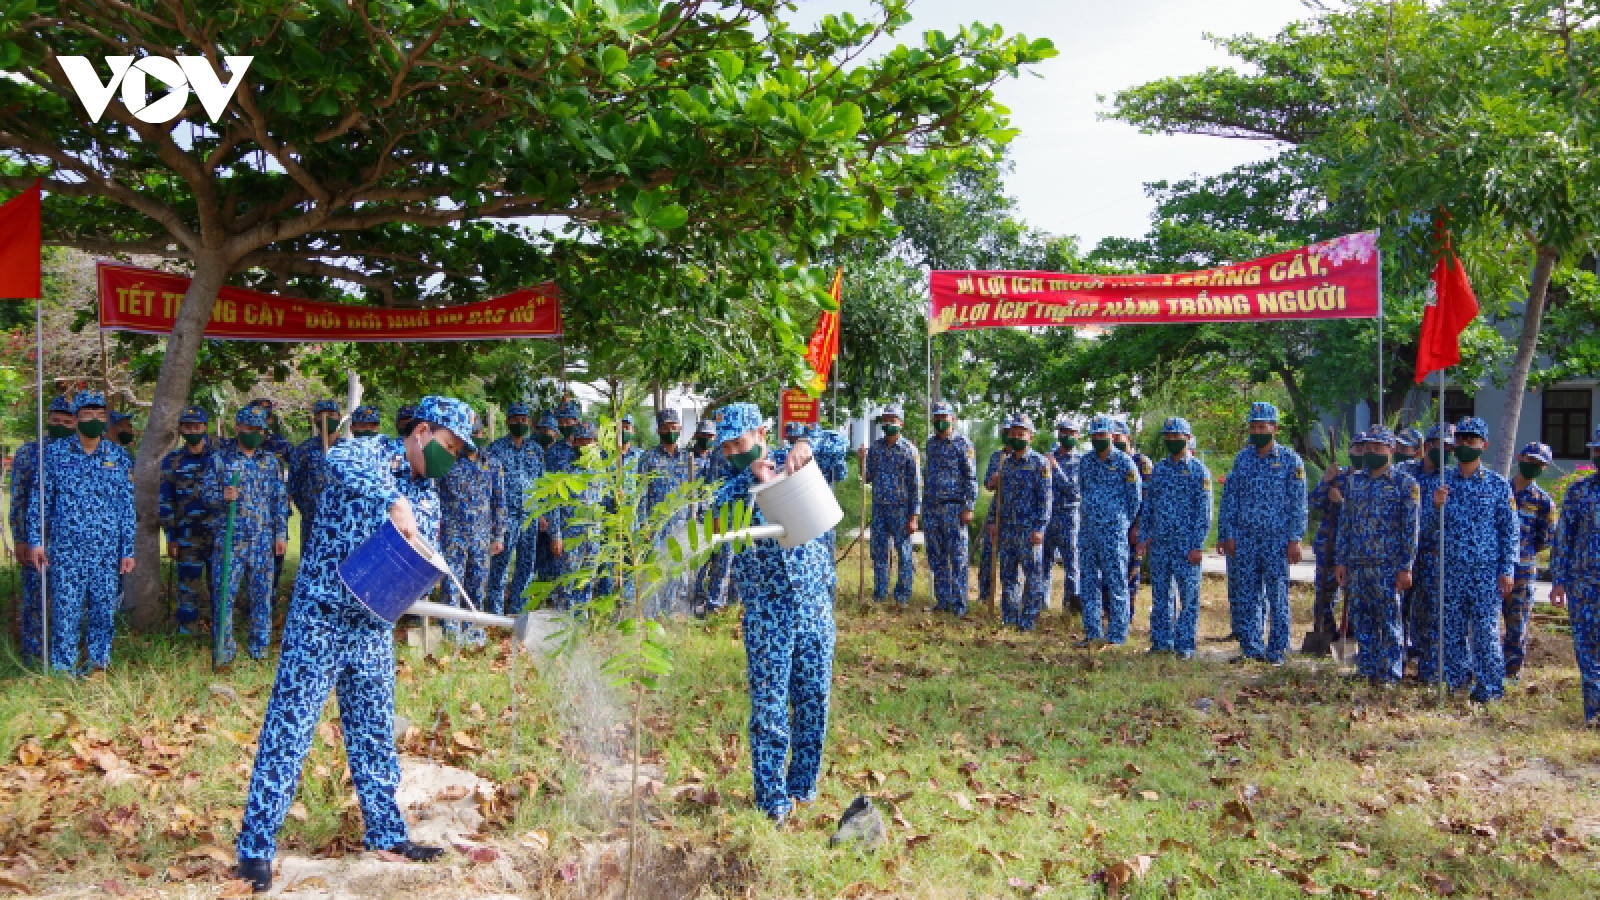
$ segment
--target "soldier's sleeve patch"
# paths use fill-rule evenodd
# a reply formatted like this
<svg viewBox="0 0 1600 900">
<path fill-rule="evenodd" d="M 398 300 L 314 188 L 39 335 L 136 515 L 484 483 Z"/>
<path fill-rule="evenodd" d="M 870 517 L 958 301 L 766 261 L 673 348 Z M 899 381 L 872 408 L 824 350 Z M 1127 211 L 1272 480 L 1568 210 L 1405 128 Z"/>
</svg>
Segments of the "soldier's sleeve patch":
<svg viewBox="0 0 1600 900">
<path fill-rule="evenodd" d="M 1413 502 L 1420 502 L 1420 494 L 1421 496 L 1420 488 L 1417 484 L 1413 483 L 1411 487 L 1411 498 Z"/>
<path fill-rule="evenodd" d="M 1137 472 L 1133 470 L 1128 470 L 1126 473 L 1125 478 L 1127 482 L 1132 483 L 1138 480 Z"/>
<path fill-rule="evenodd" d="M 1303 464 L 1297 466 L 1295 473 L 1296 480 L 1303 481 L 1305 480 L 1305 469 Z"/>
</svg>

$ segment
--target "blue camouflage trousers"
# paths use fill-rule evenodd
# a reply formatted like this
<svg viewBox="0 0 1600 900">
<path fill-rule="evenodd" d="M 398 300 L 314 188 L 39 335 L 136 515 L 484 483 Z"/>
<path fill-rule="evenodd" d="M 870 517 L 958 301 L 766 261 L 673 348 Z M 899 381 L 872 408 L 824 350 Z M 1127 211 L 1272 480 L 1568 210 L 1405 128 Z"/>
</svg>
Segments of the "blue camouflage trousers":
<svg viewBox="0 0 1600 900">
<path fill-rule="evenodd" d="M 1438 557 L 1432 550 L 1419 550 L 1413 567 L 1414 581 L 1410 594 L 1410 606 L 1407 622 L 1410 647 L 1417 660 L 1417 678 L 1423 682 L 1437 682 L 1440 678 L 1440 635 L 1438 581 Z"/>
<path fill-rule="evenodd" d="M 1129 562 L 1128 581 L 1128 598 L 1129 618 L 1130 624 L 1135 614 L 1141 577 L 1141 571 L 1144 560 L 1138 553 L 1136 544 L 1130 537 L 1128 555 Z"/>
<path fill-rule="evenodd" d="M 603 578 L 593 569 L 597 548 L 587 538 L 587 527 L 564 528 L 563 541 L 563 553 L 560 558 L 563 577 L 587 572 L 589 580 L 580 586 L 564 585 L 556 589 L 551 595 L 554 609 L 573 609 L 587 605 Z"/>
<path fill-rule="evenodd" d="M 1201 565 L 1188 563 L 1188 551 L 1175 547 L 1164 547 L 1152 544 L 1149 551 L 1152 603 L 1150 615 L 1152 649 L 1191 654 L 1195 651 L 1198 620 Z M 1177 589 L 1177 614 L 1174 628 L 1174 599 L 1172 593 L 1174 583 Z"/>
<path fill-rule="evenodd" d="M 732 555 L 726 544 L 716 548 L 709 557 L 699 568 L 695 575 L 694 606 L 710 611 L 721 609 L 737 599 L 737 588 L 731 576 Z"/>
<path fill-rule="evenodd" d="M 1487 701 L 1503 697 L 1504 661 L 1501 650 L 1499 627 L 1501 600 L 1497 586 L 1498 576 L 1494 571 L 1482 568 L 1450 569 L 1445 581 L 1443 630 L 1445 678 L 1450 690 L 1461 690 L 1472 678 L 1477 682 L 1471 694 L 1474 700 Z"/>
<path fill-rule="evenodd" d="M 211 580 L 216 576 L 210 569 L 214 541 L 209 534 L 180 536 L 174 551 L 176 606 L 174 616 L 176 623 L 181 626 L 195 625 L 201 618 L 202 589 L 209 595 Z"/>
<path fill-rule="evenodd" d="M 1401 680 L 1405 660 L 1400 598 L 1395 588 L 1396 571 L 1389 567 L 1364 565 L 1347 567 L 1346 597 L 1351 607 L 1352 623 L 1360 649 L 1359 658 L 1359 675 L 1392 683 Z"/>
<path fill-rule="evenodd" d="M 1033 629 L 1044 603 L 1047 585 L 1044 575 L 1042 544 L 1036 545 L 1031 542 L 1032 531 L 1025 524 L 1001 527 L 999 563 L 1000 567 L 1002 620 L 1025 631 Z"/>
<path fill-rule="evenodd" d="M 1070 598 L 1079 596 L 1079 568 L 1078 553 L 1079 507 L 1074 505 L 1062 510 L 1055 510 L 1046 530 L 1043 551 L 1044 576 L 1047 588 L 1053 577 L 1052 571 L 1058 560 L 1063 573 L 1061 610 L 1068 610 Z"/>
<path fill-rule="evenodd" d="M 1535 575 L 1534 566 L 1517 564 L 1514 570 L 1514 584 L 1512 592 L 1502 603 L 1502 614 L 1504 622 L 1504 632 L 1502 640 L 1502 651 L 1506 675 L 1513 677 L 1519 674 L 1524 662 L 1528 639 L 1528 627 L 1533 605 L 1532 585 Z"/>
<path fill-rule="evenodd" d="M 1234 557 L 1229 561 L 1228 582 L 1230 603 L 1235 615 L 1235 632 L 1239 636 L 1242 655 L 1250 659 L 1280 661 L 1285 658 L 1289 644 L 1290 616 L 1288 593 L 1288 563 L 1286 555 L 1287 540 L 1277 537 L 1236 539 Z M 1269 623 L 1271 632 L 1263 643 L 1264 631 Z"/>
<path fill-rule="evenodd" d="M 19 610 L 22 654 L 25 663 L 40 658 L 43 652 L 43 634 L 41 582 L 38 570 L 27 564 L 19 564 L 20 578 L 22 590 L 21 606 Z M 25 542 L 16 546 L 27 546 Z"/>
<path fill-rule="evenodd" d="M 889 571 L 891 547 L 895 556 L 897 572 L 894 588 L 894 599 L 901 605 L 909 603 L 912 591 L 914 572 L 912 536 L 907 532 L 911 509 L 907 506 L 887 506 L 873 503 L 871 515 L 870 545 L 873 568 L 874 600 L 881 601 L 887 599 L 889 588 Z"/>
<path fill-rule="evenodd" d="M 485 538 L 481 540 L 452 540 L 443 547 L 442 554 L 450 570 L 454 573 L 474 605 L 480 610 L 501 613 L 501 608 L 491 608 L 496 599 L 488 591 L 490 572 L 490 542 Z M 441 628 L 447 637 L 483 644 L 486 639 L 482 627 L 468 626 L 453 620 L 445 620 Z M 467 606 L 453 585 L 446 583 L 441 588 L 449 604 L 461 609 Z"/>
<path fill-rule="evenodd" d="M 967 610 L 967 598 L 969 579 L 968 554 L 968 528 L 959 521 L 964 505 L 958 502 L 943 502 L 935 501 L 925 506 L 924 536 L 936 610 L 945 610 L 963 617 Z"/>
<path fill-rule="evenodd" d="M 792 800 L 809 801 L 815 798 L 827 726 L 836 631 L 830 595 L 825 588 L 808 586 L 802 596 L 747 598 L 742 619 L 751 705 L 749 732 L 756 806 L 771 816 L 785 814 L 792 808 Z"/>
<path fill-rule="evenodd" d="M 1335 567 L 1331 560 L 1325 560 L 1319 556 L 1315 570 L 1314 580 L 1315 596 L 1313 608 L 1313 629 L 1319 632 L 1331 634 L 1337 631 L 1339 623 L 1336 612 L 1340 589 L 1335 574 Z"/>
<path fill-rule="evenodd" d="M 486 580 L 485 609 L 497 613 L 519 611 L 523 606 L 528 585 L 536 575 L 547 580 L 559 575 L 560 559 L 551 555 L 551 562 L 540 568 L 539 553 L 550 554 L 548 538 L 539 530 L 536 521 L 524 529 L 519 513 L 508 524 L 504 547 L 501 553 L 489 558 Z"/>
<path fill-rule="evenodd" d="M 79 673 L 80 643 L 84 646 L 88 667 L 103 668 L 109 665 L 114 631 L 114 617 L 120 600 L 119 559 L 115 541 L 79 540 L 60 538 L 51 541 L 48 566 L 52 668 L 60 672 Z"/>
<path fill-rule="evenodd" d="M 336 690 L 344 744 L 365 827 L 365 845 L 370 849 L 388 849 L 407 839 L 409 830 L 394 797 L 401 778 L 393 731 L 395 665 L 391 630 L 357 605 L 353 598 L 327 597 L 328 586 L 317 585 L 318 595 L 297 591 L 287 623 L 273 690 L 265 715 L 237 845 L 239 859 L 272 859 L 276 851 L 276 836 L 293 801 L 305 758 L 329 693 Z"/>
<path fill-rule="evenodd" d="M 986 605 L 991 602 L 991 584 L 993 580 L 993 548 L 988 529 L 988 521 L 980 530 L 980 547 L 978 569 L 978 598 L 980 603 Z"/>
<path fill-rule="evenodd" d="M 1568 587 L 1568 607 L 1577 664 L 1581 677 L 1584 715 L 1586 722 L 1600 721 L 1600 580 L 1583 580 L 1575 582 Z"/>
<path fill-rule="evenodd" d="M 214 642 L 219 630 L 226 628 L 224 658 L 213 661 L 217 665 L 230 663 L 238 651 L 231 627 L 241 618 L 248 617 L 247 651 L 255 659 L 264 659 L 270 646 L 272 607 L 275 579 L 275 560 L 271 538 L 263 542 L 237 541 L 228 571 L 228 585 L 221 585 L 224 549 L 221 540 L 214 547 L 211 563 L 212 630 Z M 225 623 L 221 608 L 224 598 L 232 603 L 233 613 Z"/>
<path fill-rule="evenodd" d="M 1126 532 L 1101 528 L 1083 529 L 1079 536 L 1080 587 L 1083 604 L 1083 624 L 1087 640 L 1105 640 L 1113 644 L 1125 644 L 1129 626 L 1129 608 L 1127 592 L 1128 546 Z"/>
</svg>

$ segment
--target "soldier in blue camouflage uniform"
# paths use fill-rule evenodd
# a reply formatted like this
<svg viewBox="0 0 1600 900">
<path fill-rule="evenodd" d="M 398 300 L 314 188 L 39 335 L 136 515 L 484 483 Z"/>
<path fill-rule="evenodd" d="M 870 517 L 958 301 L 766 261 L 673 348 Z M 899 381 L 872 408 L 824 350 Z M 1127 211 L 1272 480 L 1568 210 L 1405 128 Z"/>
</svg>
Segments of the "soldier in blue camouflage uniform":
<svg viewBox="0 0 1600 900">
<path fill-rule="evenodd" d="M 1376 687 L 1397 684 L 1403 675 L 1405 658 L 1399 594 L 1410 586 L 1417 544 L 1420 492 L 1416 482 L 1391 464 L 1395 437 L 1381 426 L 1363 437 L 1363 470 L 1343 479 L 1345 494 L 1334 552 L 1337 581 L 1345 590 L 1360 649 L 1358 674 L 1368 678 Z"/>
<path fill-rule="evenodd" d="M 204 482 L 213 452 L 211 437 L 207 432 L 208 416 L 202 407 L 192 406 L 180 413 L 179 432 L 185 446 L 169 452 L 162 458 L 159 510 L 160 521 L 166 535 L 168 555 L 174 560 L 177 592 L 175 618 L 180 634 L 190 634 L 200 621 L 200 595 L 203 586 L 209 591 L 209 570 L 216 529 L 204 493 Z"/>
<path fill-rule="evenodd" d="M 968 557 L 968 531 L 977 495 L 975 449 L 966 437 L 955 433 L 953 406 L 941 400 L 932 406 L 933 435 L 928 438 L 925 449 L 926 471 L 923 480 L 923 508 L 926 514 L 925 541 L 935 611 L 948 611 L 959 617 L 966 614 L 969 578 Z"/>
<path fill-rule="evenodd" d="M 736 588 L 732 583 L 731 572 L 732 557 L 726 546 L 719 546 L 701 566 L 696 575 L 693 604 L 697 615 L 703 615 L 722 608 L 737 599 Z M 716 422 L 709 413 L 699 421 L 694 439 L 695 475 L 714 489 L 733 475 L 732 469 L 716 443 Z"/>
<path fill-rule="evenodd" d="M 1253 402 L 1248 418 L 1250 446 L 1239 451 L 1225 483 L 1219 518 L 1219 545 L 1229 557 L 1229 597 L 1242 652 L 1235 662 L 1251 659 L 1282 666 L 1286 658 L 1291 622 L 1288 593 L 1288 565 L 1300 562 L 1307 519 L 1307 495 L 1304 464 L 1294 451 L 1275 442 L 1279 413 L 1270 402 Z M 1271 636 L 1263 643 L 1263 626 L 1270 618 Z"/>
<path fill-rule="evenodd" d="M 119 446 L 131 453 L 136 436 L 133 427 L 133 416 L 127 412 L 112 411 L 109 415 L 109 428 L 106 436 Z"/>
<path fill-rule="evenodd" d="M 619 429 L 622 453 L 622 463 L 625 471 L 632 471 L 636 469 L 637 462 L 643 451 L 635 444 L 635 428 L 632 414 L 625 414 L 622 418 Z"/>
<path fill-rule="evenodd" d="M 870 447 L 858 450 L 863 464 L 864 483 L 872 486 L 872 515 L 870 544 L 873 567 L 875 602 L 886 601 L 889 589 L 890 553 L 894 553 L 898 570 L 893 599 L 902 607 L 910 602 L 914 573 L 912 535 L 917 531 L 921 504 L 922 487 L 919 454 L 911 441 L 900 439 L 903 411 L 899 404 L 889 404 L 878 418 L 885 434 Z"/>
<path fill-rule="evenodd" d="M 1080 507 L 1079 462 L 1081 454 L 1077 450 L 1080 425 L 1075 417 L 1064 415 L 1056 420 L 1057 442 L 1050 455 L 1054 468 L 1053 477 L 1052 515 L 1043 546 L 1043 560 L 1047 590 L 1052 577 L 1052 569 L 1059 555 L 1063 574 L 1062 610 L 1081 609 L 1078 587 L 1078 542 Z"/>
<path fill-rule="evenodd" d="M 1553 497 L 1535 482 L 1553 460 L 1552 448 L 1539 442 L 1526 444 L 1519 455 L 1517 474 L 1511 478 L 1519 525 L 1519 559 L 1516 566 L 1512 593 L 1505 599 L 1502 609 L 1504 624 L 1502 648 L 1507 679 L 1517 679 L 1525 659 L 1527 642 L 1527 630 L 1533 604 L 1532 584 L 1535 578 L 1538 554 L 1551 544 L 1556 523 L 1557 512 Z"/>
<path fill-rule="evenodd" d="M 1393 464 L 1397 469 L 1415 461 L 1419 458 L 1423 441 L 1423 435 L 1414 428 L 1408 428 L 1396 433 L 1396 447 Z"/>
<path fill-rule="evenodd" d="M 443 851 L 409 842 L 406 821 L 394 798 L 401 777 L 394 732 L 395 665 L 391 625 L 376 616 L 343 585 L 336 568 L 389 519 L 404 537 L 436 545 L 441 510 L 433 480 L 449 473 L 462 449 L 470 449 L 471 411 L 460 400 L 431 396 L 422 399 L 400 455 L 384 440 L 341 441 L 328 454 L 329 481 L 318 510 L 312 547 L 298 569 L 277 674 L 259 738 L 247 803 L 237 840 L 238 874 L 261 893 L 269 888 L 277 833 L 293 801 L 304 761 L 330 690 L 336 690 L 347 759 L 361 809 L 367 848 L 387 850 L 417 861 L 435 860 Z"/>
<path fill-rule="evenodd" d="M 1211 525 L 1212 494 L 1209 470 L 1188 451 L 1193 429 L 1188 421 L 1176 416 L 1163 423 L 1162 437 L 1169 456 L 1156 463 L 1141 502 L 1139 528 L 1141 551 L 1150 560 L 1152 600 L 1151 615 L 1151 653 L 1171 652 L 1186 660 L 1194 657 L 1199 609 L 1200 568 L 1202 549 Z M 1176 582 L 1178 599 L 1175 629 L 1172 589 Z"/>
<path fill-rule="evenodd" d="M 1138 471 L 1141 483 L 1141 491 L 1148 486 L 1153 472 L 1153 464 L 1151 460 L 1132 446 L 1130 428 L 1126 419 L 1114 417 L 1112 439 L 1114 448 L 1129 455 Z M 1139 517 L 1136 512 L 1128 537 L 1129 549 L 1128 591 L 1128 615 L 1130 624 L 1134 617 L 1144 555 L 1138 551 L 1139 541 L 1138 529 Z"/>
<path fill-rule="evenodd" d="M 834 562 L 822 536 L 799 547 L 783 550 L 774 539 L 758 539 L 735 555 L 732 570 L 744 603 L 743 628 L 752 709 L 749 730 L 756 806 L 781 825 L 797 802 L 814 801 L 827 725 L 835 633 L 831 595 L 836 576 Z M 795 471 L 813 457 L 825 471 L 837 466 L 848 447 L 838 432 L 818 431 L 796 442 L 795 448 L 766 451 L 767 436 L 759 409 L 754 404 L 734 404 L 720 410 L 716 437 L 734 472 L 717 491 L 713 506 L 725 507 L 739 500 L 749 504 L 751 484 L 770 480 L 779 471 Z M 765 522 L 758 509 L 753 521 Z"/>
<path fill-rule="evenodd" d="M 351 413 L 350 429 L 352 436 L 357 439 L 378 439 L 380 435 L 381 417 L 376 407 L 369 405 L 360 405 Z"/>
<path fill-rule="evenodd" d="M 984 526 L 980 531 L 981 535 L 978 574 L 978 599 L 980 604 L 986 605 L 992 603 L 991 588 L 993 581 L 993 545 L 991 537 L 991 529 L 995 509 L 994 498 L 992 497 L 987 511 Z M 1005 454 L 1004 441 L 1004 428 L 1000 432 L 1002 446 L 992 452 L 985 466 L 983 484 L 985 489 L 993 493 L 998 485 L 997 475 L 1002 458 Z"/>
<path fill-rule="evenodd" d="M 536 548 L 534 560 L 534 578 L 546 582 L 560 576 L 560 561 L 551 551 L 552 538 L 557 532 L 547 517 L 544 524 L 536 529 Z M 549 451 L 560 438 L 559 425 L 552 411 L 546 410 L 540 415 L 532 435 L 543 455 L 545 471 L 550 471 Z"/>
<path fill-rule="evenodd" d="M 558 508 L 551 516 L 560 523 L 560 543 L 554 545 L 561 558 L 563 577 L 588 570 L 588 579 L 582 584 L 561 586 L 553 595 L 555 608 L 572 609 L 585 605 L 597 591 L 606 589 L 603 576 L 594 570 L 595 547 L 589 539 L 590 532 L 598 526 L 584 522 L 579 514 L 584 508 L 597 508 L 606 500 L 599 485 L 573 496 L 571 505 Z M 552 450 L 568 446 L 572 455 L 571 461 L 564 464 L 560 471 L 571 473 L 593 473 L 581 461 L 582 449 L 596 443 L 598 438 L 596 425 L 586 422 L 579 422 L 569 430 L 563 422 L 564 441 L 552 446 Z M 607 459 L 602 449 L 601 460 Z"/>
<path fill-rule="evenodd" d="M 25 560 L 28 542 L 24 516 L 31 497 L 38 493 L 39 446 L 37 441 L 30 441 L 20 446 L 13 457 L 9 518 L 14 551 L 18 557 L 22 588 L 20 614 L 22 654 L 26 663 L 43 656 L 43 629 L 40 572 Z M 71 400 L 62 394 L 51 401 L 46 419 L 46 446 L 74 434 L 76 422 Z"/>
<path fill-rule="evenodd" d="M 313 435 L 295 447 L 290 457 L 288 471 L 288 495 L 300 515 L 299 526 L 301 553 L 305 553 L 318 499 L 326 482 L 324 440 L 330 447 L 337 438 L 334 432 L 341 416 L 338 402 L 330 399 L 315 401 L 312 409 L 313 423 Z"/>
<path fill-rule="evenodd" d="M 416 406 L 408 404 L 398 407 L 395 416 L 396 435 L 383 435 L 381 439 L 385 441 L 388 452 L 398 455 L 405 452 L 404 443 L 415 423 Z"/>
<path fill-rule="evenodd" d="M 1084 639 L 1077 644 L 1082 647 L 1101 640 L 1120 645 L 1126 641 L 1129 624 L 1127 536 L 1140 506 L 1142 484 L 1133 459 L 1112 446 L 1113 419 L 1106 415 L 1096 415 L 1089 425 L 1092 452 L 1079 457 L 1082 523 L 1079 540 L 1080 590 L 1083 602 Z"/>
<path fill-rule="evenodd" d="M 1584 717 L 1588 728 L 1600 728 L 1600 471 L 1572 484 L 1565 493 L 1552 547 L 1551 568 L 1552 579 L 1551 602 L 1557 606 L 1568 606 L 1576 659 L 1581 678 Z M 1600 428 L 1596 428 L 1587 446 L 1596 465 L 1600 470 Z"/>
<path fill-rule="evenodd" d="M 491 558 L 503 556 L 510 527 L 508 520 L 517 507 L 506 491 L 507 478 L 498 458 L 485 451 L 465 449 L 454 467 L 437 484 L 441 515 L 440 529 L 442 554 L 477 609 L 498 613 L 503 612 L 502 599 L 493 592 Z M 482 645 L 486 639 L 482 629 L 464 627 L 460 623 L 446 620 L 443 627 L 448 638 Z M 453 605 L 461 606 L 463 601 L 451 585 L 444 590 Z"/>
<path fill-rule="evenodd" d="M 53 670 L 79 674 L 80 643 L 86 645 L 87 666 L 100 671 L 109 665 L 116 609 L 120 594 L 118 576 L 133 570 L 134 513 L 130 458 L 120 447 L 102 439 L 108 424 L 104 396 L 98 392 L 81 391 L 72 400 L 78 434 L 51 442 L 44 450 L 41 467 L 44 484 L 43 506 L 37 491 L 29 493 L 25 517 L 26 541 L 32 566 L 46 572 L 50 610 L 50 654 Z M 40 537 L 47 530 L 50 541 L 47 554 Z"/>
<path fill-rule="evenodd" d="M 1437 529 L 1440 514 L 1444 521 L 1444 539 L 1439 549 L 1445 568 L 1443 638 L 1445 679 L 1452 691 L 1464 690 L 1470 678 L 1477 680 L 1470 697 L 1478 703 L 1503 698 L 1504 665 L 1498 624 L 1503 600 L 1511 595 L 1518 558 L 1518 523 L 1512 489 L 1506 478 L 1483 467 L 1480 458 L 1488 443 L 1489 430 L 1482 418 L 1466 417 L 1455 428 L 1457 465 L 1445 469 L 1422 527 Z"/>
<path fill-rule="evenodd" d="M 1342 506 L 1349 489 L 1349 478 L 1361 468 L 1364 446 L 1363 436 L 1353 436 L 1348 446 L 1348 468 L 1332 463 L 1325 469 L 1323 477 L 1311 491 L 1308 498 L 1308 510 L 1319 512 L 1321 516 L 1314 538 L 1313 547 L 1316 564 L 1314 580 L 1313 631 L 1331 635 L 1337 633 L 1340 627 L 1336 612 L 1340 589 L 1336 572 L 1335 551 Z"/>
<path fill-rule="evenodd" d="M 1030 449 L 1033 430 L 1031 419 L 1026 414 L 1015 414 L 1005 421 L 1005 452 L 998 470 L 1000 508 L 990 522 L 991 541 L 997 546 L 1003 622 L 1025 631 L 1033 629 L 1044 603 L 1047 589 L 1042 555 L 1045 533 L 1050 521 L 1053 492 L 1053 465 L 1048 458 Z"/>
<path fill-rule="evenodd" d="M 693 451 L 680 442 L 682 425 L 678 410 L 663 407 L 655 412 L 657 445 L 644 450 L 636 462 L 636 471 L 642 476 L 650 476 L 644 485 L 638 513 L 641 524 L 651 516 L 656 506 L 693 477 L 695 466 Z M 678 578 L 662 585 L 651 599 L 652 612 L 675 609 L 690 586 L 685 578 Z M 662 549 L 673 531 L 682 527 L 689 517 L 689 509 L 682 509 L 659 526 L 652 539 L 658 549 Z"/>
<path fill-rule="evenodd" d="M 249 621 L 248 652 L 255 660 L 265 658 L 270 642 L 275 559 L 285 554 L 289 507 L 280 457 L 265 451 L 267 411 L 259 405 L 242 408 L 236 415 L 237 442 L 232 449 L 218 451 L 208 460 L 202 489 L 211 520 L 216 523 L 211 562 L 212 629 L 214 642 L 225 625 L 231 629 L 221 635 L 225 652 L 212 662 L 217 668 L 230 664 L 237 650 L 230 625 L 221 614 L 221 603 L 235 597 L 243 585 L 243 603 L 232 603 L 234 609 L 246 609 Z M 223 540 L 229 502 L 237 502 L 227 584 L 222 583 L 224 559 L 230 552 Z"/>
<path fill-rule="evenodd" d="M 1439 559 L 1437 551 L 1438 530 L 1436 517 L 1430 520 L 1432 492 L 1439 485 L 1442 466 L 1447 465 L 1455 442 L 1454 424 L 1446 423 L 1442 429 L 1437 424 L 1428 431 L 1422 455 L 1399 468 L 1417 482 L 1423 498 L 1417 556 L 1413 569 L 1413 585 L 1402 605 L 1406 615 L 1409 653 L 1417 660 L 1417 678 L 1423 682 L 1433 682 L 1442 677 L 1439 668 Z"/>
<path fill-rule="evenodd" d="M 507 435 L 490 443 L 484 452 L 502 470 L 505 508 L 502 549 L 494 552 L 487 577 L 487 608 L 495 612 L 522 609 L 528 584 L 533 580 L 537 566 L 539 536 L 548 526 L 548 519 L 529 523 L 526 494 L 545 472 L 545 450 L 532 435 L 531 409 L 526 403 L 514 402 L 507 407 Z M 511 572 L 509 590 L 507 584 L 507 572 Z"/>
</svg>

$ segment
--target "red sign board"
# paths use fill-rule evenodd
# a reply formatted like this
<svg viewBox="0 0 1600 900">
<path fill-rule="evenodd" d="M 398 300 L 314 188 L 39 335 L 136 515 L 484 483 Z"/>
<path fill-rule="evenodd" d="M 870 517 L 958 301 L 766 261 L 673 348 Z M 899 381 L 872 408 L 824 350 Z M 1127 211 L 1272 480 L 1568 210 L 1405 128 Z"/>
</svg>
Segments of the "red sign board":
<svg viewBox="0 0 1600 900">
<path fill-rule="evenodd" d="M 805 391 L 794 389 L 786 389 L 780 397 L 779 434 L 782 435 L 788 422 L 799 422 L 814 425 L 820 421 L 820 403 L 818 399 L 810 397 Z"/>
</svg>

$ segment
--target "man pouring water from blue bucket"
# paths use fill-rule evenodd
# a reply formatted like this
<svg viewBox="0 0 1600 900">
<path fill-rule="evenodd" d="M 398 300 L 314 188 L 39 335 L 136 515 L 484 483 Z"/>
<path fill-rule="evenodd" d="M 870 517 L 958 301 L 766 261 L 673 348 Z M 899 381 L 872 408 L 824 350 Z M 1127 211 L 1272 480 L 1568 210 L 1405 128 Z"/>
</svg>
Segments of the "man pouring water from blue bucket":
<svg viewBox="0 0 1600 900">
<path fill-rule="evenodd" d="M 392 622 L 347 588 L 346 560 L 358 559 L 392 527 L 397 539 L 436 556 L 440 519 L 435 480 L 449 473 L 460 453 L 472 445 L 473 413 L 463 401 L 429 395 L 417 405 L 413 428 L 402 441 L 342 441 L 327 454 L 327 485 L 317 507 L 310 546 L 300 564 L 289 611 L 275 683 L 260 735 L 249 794 L 237 843 L 238 875 L 260 892 L 269 889 L 277 833 L 293 801 L 303 764 L 329 691 L 336 691 L 347 757 L 362 812 L 367 849 L 386 850 L 416 861 L 436 860 L 443 850 L 409 842 L 407 825 L 394 799 L 401 773 L 393 735 L 395 667 Z"/>
</svg>

